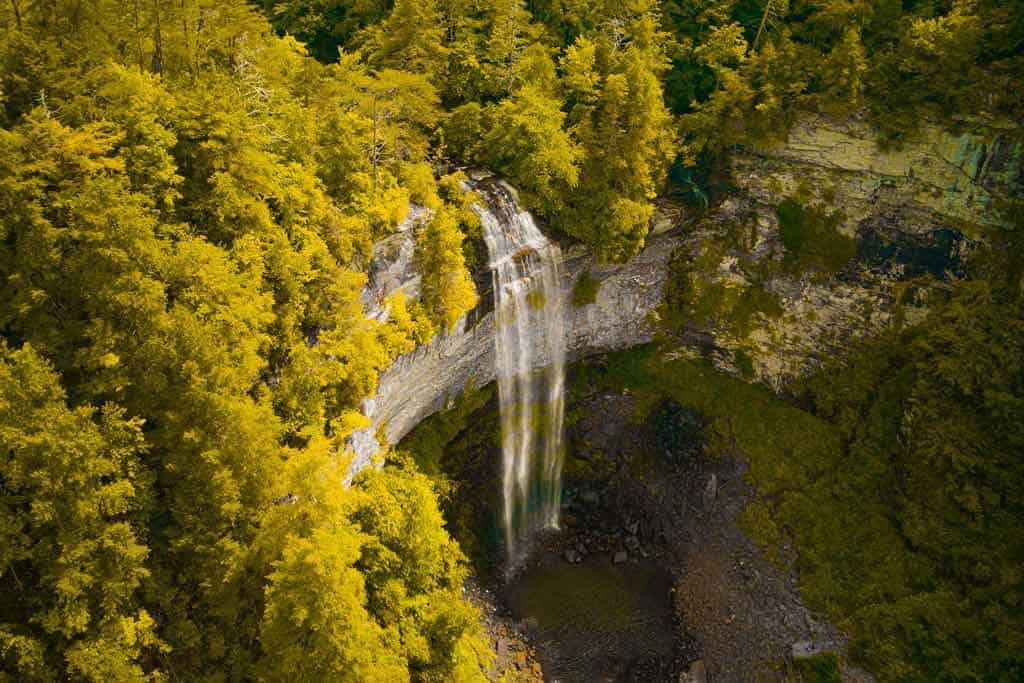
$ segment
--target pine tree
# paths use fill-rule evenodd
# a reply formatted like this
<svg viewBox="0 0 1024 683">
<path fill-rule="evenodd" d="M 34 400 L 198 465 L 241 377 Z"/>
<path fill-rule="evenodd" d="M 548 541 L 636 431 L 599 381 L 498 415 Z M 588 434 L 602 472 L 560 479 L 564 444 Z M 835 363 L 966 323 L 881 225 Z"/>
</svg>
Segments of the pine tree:
<svg viewBox="0 0 1024 683">
<path fill-rule="evenodd" d="M 455 214 L 448 207 L 440 207 L 418 236 L 418 269 L 422 277 L 422 302 L 438 324 L 450 330 L 461 317 L 478 303 L 475 286 L 465 266 L 465 259 L 462 248 L 464 236 L 460 230 Z"/>
<path fill-rule="evenodd" d="M 444 44 L 445 30 L 436 0 L 396 0 L 390 15 L 382 24 L 380 30 L 379 47 L 373 59 L 383 67 L 424 75 L 436 86 L 443 82 L 448 51 Z"/>
<path fill-rule="evenodd" d="M 163 648 L 155 633 L 155 623 L 141 604 L 140 587 L 150 576 L 140 512 L 150 499 L 152 479 L 142 460 L 146 449 L 139 419 L 126 419 L 124 410 L 109 403 L 101 412 L 87 407 L 71 409 L 57 375 L 30 345 L 13 352 L 3 343 L 0 347 L 0 439 L 4 444 L 0 473 L 4 493 L 0 514 L 0 580 L 5 597 L 0 636 L 0 662 L 5 670 L 26 680 L 69 677 L 85 680 L 146 680 L 142 661 Z"/>
</svg>

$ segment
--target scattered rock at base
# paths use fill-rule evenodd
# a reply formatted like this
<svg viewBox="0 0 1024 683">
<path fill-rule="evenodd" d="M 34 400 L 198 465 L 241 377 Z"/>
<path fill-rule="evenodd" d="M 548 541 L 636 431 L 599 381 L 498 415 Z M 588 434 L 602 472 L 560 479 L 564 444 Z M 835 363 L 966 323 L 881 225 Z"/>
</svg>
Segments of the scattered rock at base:
<svg viewBox="0 0 1024 683">
<path fill-rule="evenodd" d="M 573 564 L 580 562 L 582 558 L 581 557 L 580 553 L 575 550 L 570 548 L 564 552 L 564 558 L 568 563 Z"/>
<path fill-rule="evenodd" d="M 792 649 L 791 654 L 794 659 L 802 659 L 814 657 L 829 650 L 826 647 L 813 641 L 798 641 L 792 645 Z"/>
<path fill-rule="evenodd" d="M 712 506 L 717 496 L 718 484 L 716 474 L 712 473 L 705 487 L 702 498 L 705 509 L 710 509 Z"/>
<path fill-rule="evenodd" d="M 679 679 L 679 683 L 707 683 L 707 678 L 706 669 L 703 660 L 697 660 L 692 663 L 687 671 L 680 674 Z"/>
<path fill-rule="evenodd" d="M 625 563 L 628 559 L 628 553 L 625 551 L 619 551 L 614 554 L 613 561 L 616 565 L 617 564 Z"/>
<path fill-rule="evenodd" d="M 511 642 L 508 638 L 502 637 L 498 639 L 496 650 L 497 659 L 501 663 L 507 662 L 509 653 L 509 647 Z"/>
</svg>

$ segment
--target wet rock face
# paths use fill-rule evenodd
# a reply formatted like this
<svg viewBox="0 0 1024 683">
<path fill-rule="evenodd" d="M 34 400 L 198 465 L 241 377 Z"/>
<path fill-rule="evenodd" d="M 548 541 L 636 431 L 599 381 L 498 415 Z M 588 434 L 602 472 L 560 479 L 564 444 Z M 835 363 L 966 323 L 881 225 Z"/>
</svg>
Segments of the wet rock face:
<svg viewBox="0 0 1024 683">
<path fill-rule="evenodd" d="M 372 421 L 372 426 L 353 435 L 353 446 L 356 456 L 349 471 L 356 472 L 368 465 L 379 447 L 375 436 L 382 425 L 388 442 L 394 444 L 424 418 L 443 408 L 471 382 L 476 386 L 482 386 L 495 380 L 494 313 L 490 293 L 482 293 L 480 305 L 458 321 L 452 331 L 442 331 L 428 344 L 398 359 L 390 369 L 382 373 L 376 395 L 363 401 L 363 411 Z M 565 251 L 561 292 L 566 302 L 567 353 L 569 362 L 594 354 L 627 348 L 650 340 L 653 331 L 646 317 L 661 301 L 667 261 L 681 239 L 674 234 L 654 236 L 643 251 L 625 264 L 597 264 L 587 250 L 577 246 Z M 574 283 L 585 270 L 600 282 L 595 303 L 577 308 L 570 303 Z M 365 294 L 367 300 L 382 300 L 401 283 L 389 290 Z"/>
</svg>

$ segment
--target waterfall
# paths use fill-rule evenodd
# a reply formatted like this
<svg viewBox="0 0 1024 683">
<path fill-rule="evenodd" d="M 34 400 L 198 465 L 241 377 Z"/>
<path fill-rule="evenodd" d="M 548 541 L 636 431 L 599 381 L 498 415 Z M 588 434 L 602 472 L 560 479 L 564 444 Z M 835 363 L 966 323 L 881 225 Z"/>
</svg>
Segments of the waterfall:
<svg viewBox="0 0 1024 683">
<path fill-rule="evenodd" d="M 495 302 L 496 373 L 499 387 L 503 467 L 503 516 L 507 554 L 511 568 L 523 559 L 530 533 L 540 528 L 558 528 L 563 454 L 565 347 L 564 295 L 561 288 L 561 251 L 540 232 L 529 213 L 518 209 L 512 189 L 500 183 L 490 182 L 476 190 L 487 199 L 486 206 L 474 206 L 482 222 L 483 232 L 490 256 Z"/>
</svg>

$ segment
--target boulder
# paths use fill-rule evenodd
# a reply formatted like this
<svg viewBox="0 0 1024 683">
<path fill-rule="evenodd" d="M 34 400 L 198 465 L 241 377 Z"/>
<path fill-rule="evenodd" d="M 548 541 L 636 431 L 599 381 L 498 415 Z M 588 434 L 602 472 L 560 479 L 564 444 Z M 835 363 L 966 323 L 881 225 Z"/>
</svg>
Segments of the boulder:
<svg viewBox="0 0 1024 683">
<path fill-rule="evenodd" d="M 717 497 L 718 484 L 716 474 L 712 473 L 705 486 L 702 496 L 703 505 L 706 510 L 710 510 L 714 503 Z"/>
<path fill-rule="evenodd" d="M 695 660 L 690 666 L 687 671 L 680 674 L 679 679 L 679 683 L 707 683 L 707 676 L 705 664 L 702 660 Z"/>
</svg>

